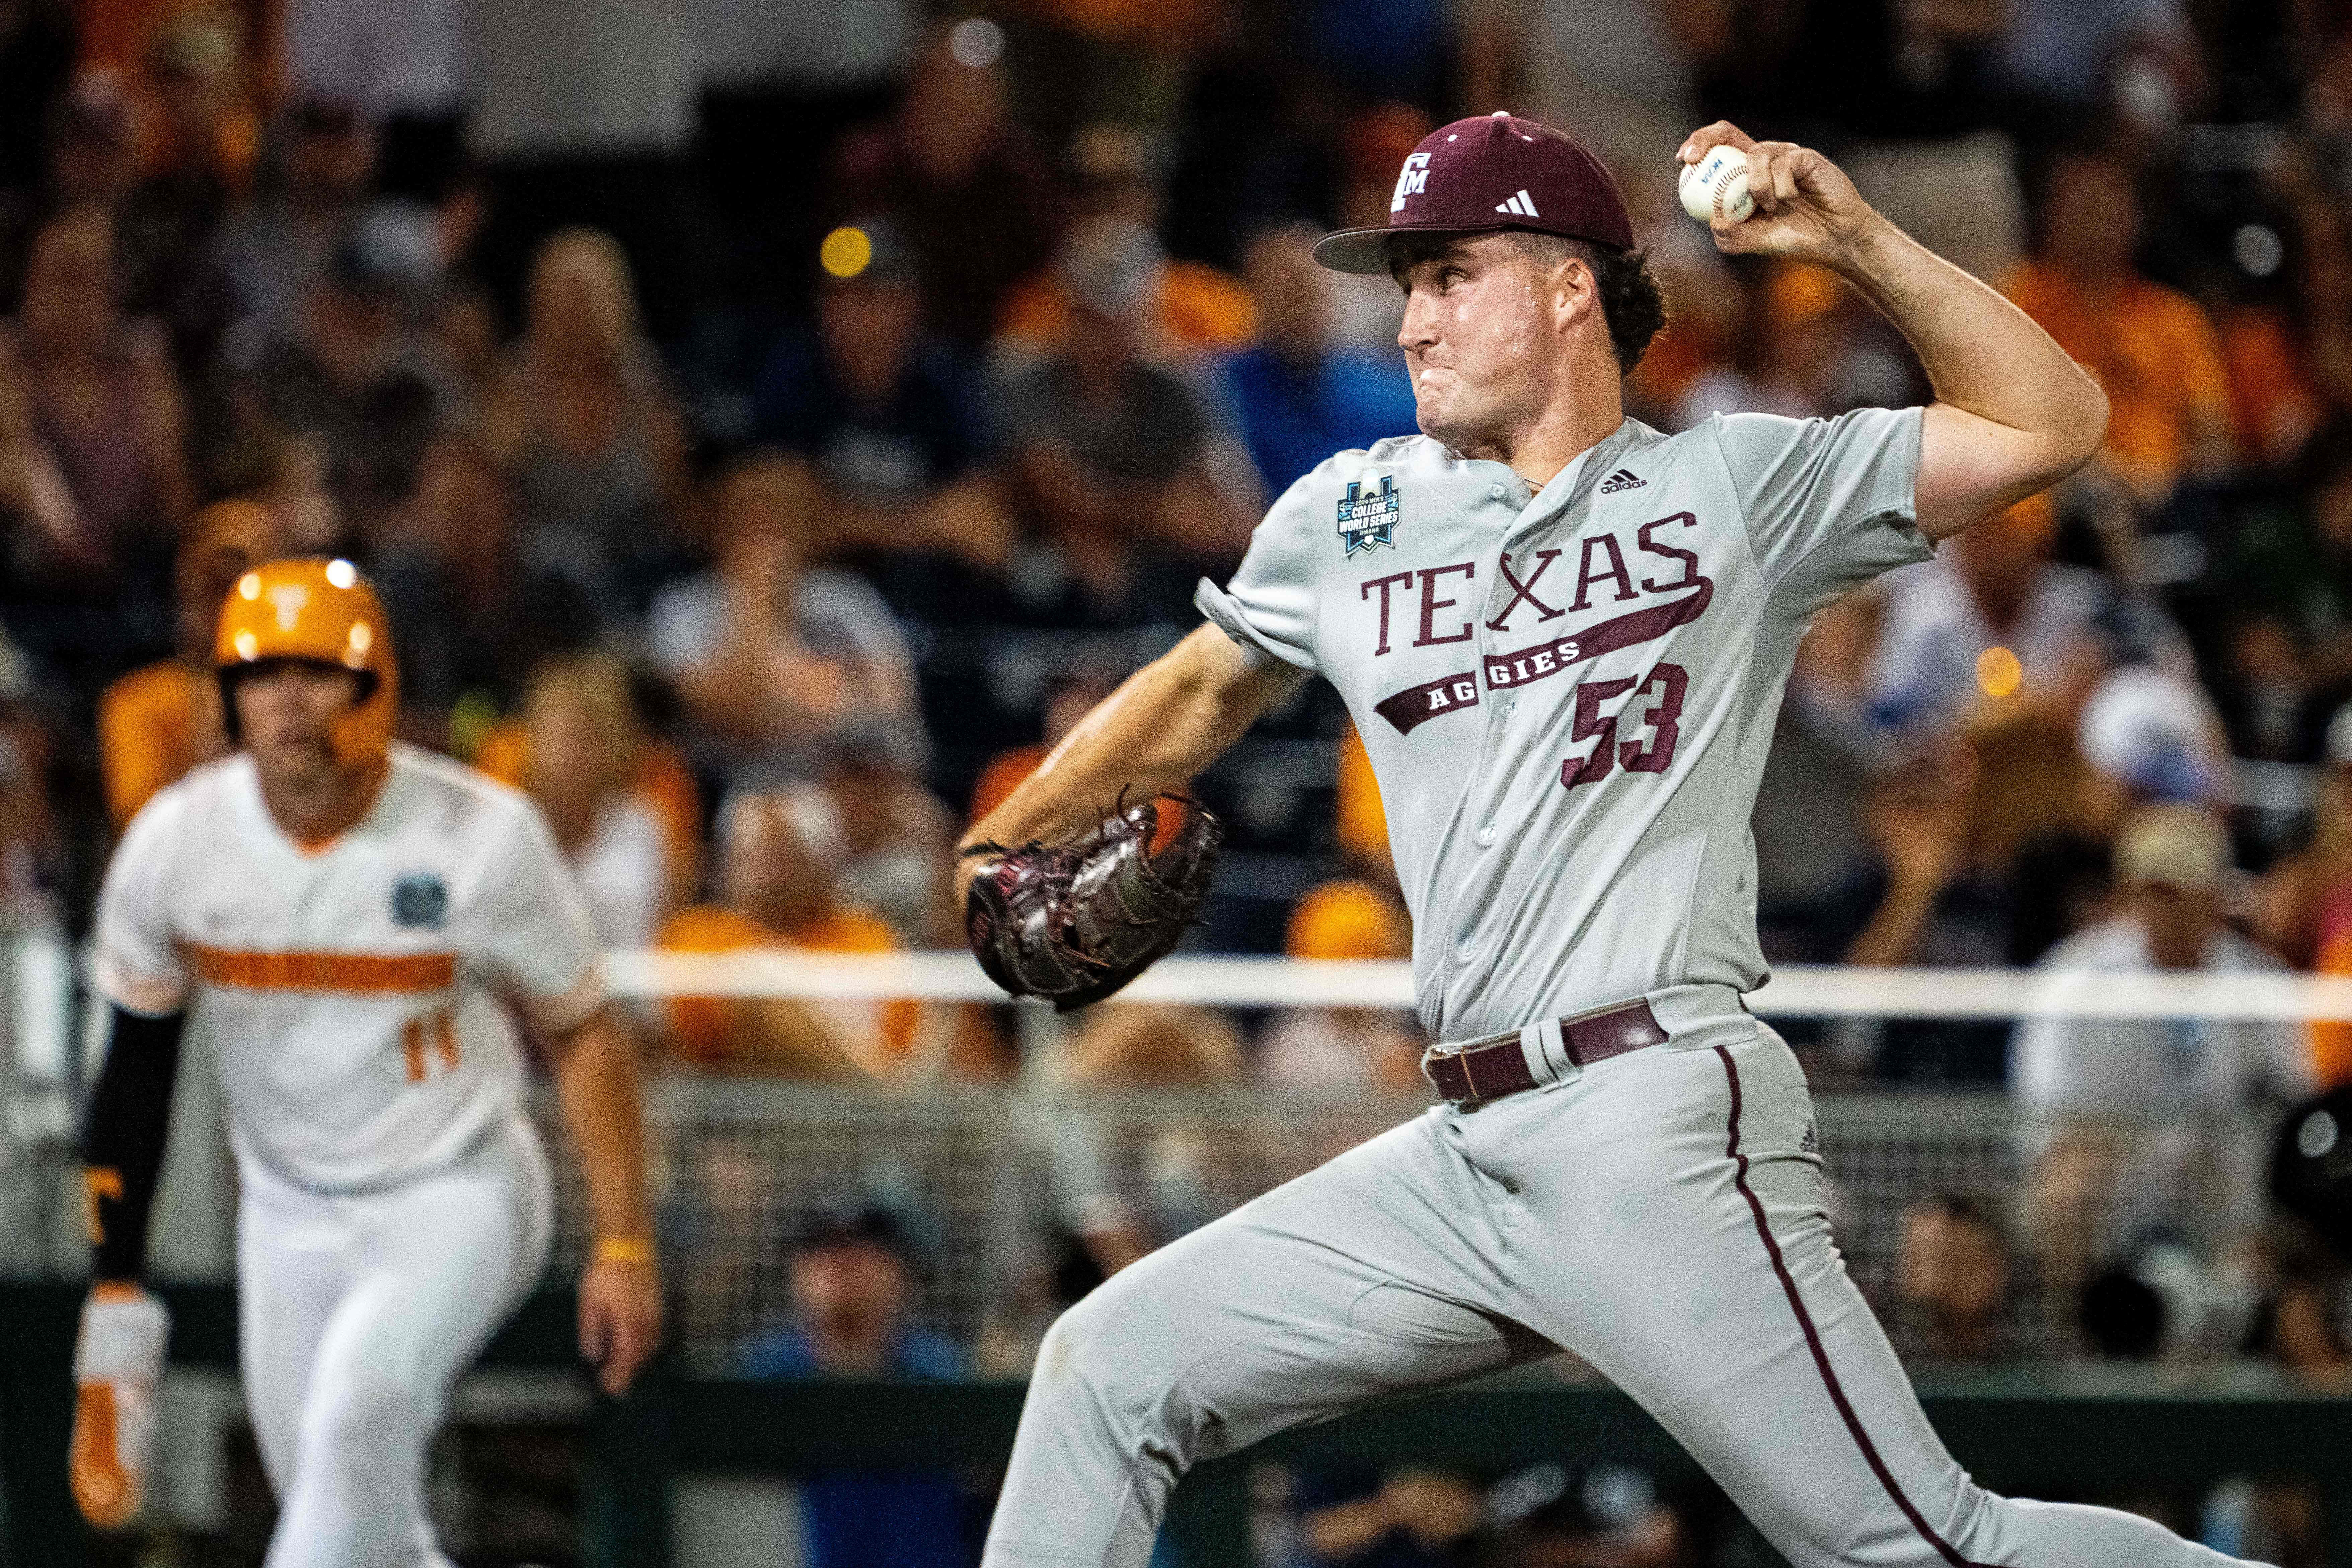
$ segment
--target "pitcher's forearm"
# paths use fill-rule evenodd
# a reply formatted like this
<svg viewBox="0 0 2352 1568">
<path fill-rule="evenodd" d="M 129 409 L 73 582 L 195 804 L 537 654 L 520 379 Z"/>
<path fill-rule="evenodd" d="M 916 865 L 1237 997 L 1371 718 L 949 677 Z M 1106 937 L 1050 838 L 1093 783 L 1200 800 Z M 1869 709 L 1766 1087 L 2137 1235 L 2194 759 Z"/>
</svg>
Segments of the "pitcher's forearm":
<svg viewBox="0 0 2352 1568">
<path fill-rule="evenodd" d="M 1837 269 L 1902 331 L 1922 361 L 1938 401 L 2012 430 L 2035 434 L 2087 459 L 2105 434 L 2107 401 L 2095 381 L 2030 317 L 1992 288 L 1925 247 L 1884 218 L 1875 218 L 1836 263 Z"/>
<path fill-rule="evenodd" d="M 1088 828 L 1124 792 L 1132 799 L 1184 787 L 1301 679 L 1299 672 L 1264 658 L 1244 654 L 1216 627 L 1199 627 L 1167 655 L 1139 671 L 1087 715 L 1007 799 L 966 834 L 960 847 L 990 842 L 1010 846 L 1035 839 L 1049 841 Z"/>
</svg>

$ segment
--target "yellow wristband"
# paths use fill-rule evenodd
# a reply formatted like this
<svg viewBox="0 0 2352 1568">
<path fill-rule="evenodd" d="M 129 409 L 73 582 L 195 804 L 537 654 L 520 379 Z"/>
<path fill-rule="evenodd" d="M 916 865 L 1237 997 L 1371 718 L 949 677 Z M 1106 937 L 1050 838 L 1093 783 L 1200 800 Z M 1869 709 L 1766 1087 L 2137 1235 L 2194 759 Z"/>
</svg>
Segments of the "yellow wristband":
<svg viewBox="0 0 2352 1568">
<path fill-rule="evenodd" d="M 596 1245 L 595 1258 L 598 1262 L 631 1264 L 651 1264 L 655 1259 L 655 1248 L 648 1239 L 633 1237 L 614 1237 L 601 1238 Z"/>
</svg>

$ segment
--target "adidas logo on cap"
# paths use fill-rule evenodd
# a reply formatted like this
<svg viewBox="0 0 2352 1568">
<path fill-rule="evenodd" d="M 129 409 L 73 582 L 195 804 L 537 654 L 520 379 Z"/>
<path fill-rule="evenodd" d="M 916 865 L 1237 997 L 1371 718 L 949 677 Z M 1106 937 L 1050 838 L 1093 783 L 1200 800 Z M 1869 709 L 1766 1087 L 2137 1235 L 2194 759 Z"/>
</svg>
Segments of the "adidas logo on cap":
<svg viewBox="0 0 2352 1568">
<path fill-rule="evenodd" d="M 1496 205 L 1496 211 L 1508 215 L 1533 217 L 1540 216 L 1527 189 L 1522 188 L 1505 202 Z"/>
<path fill-rule="evenodd" d="M 1606 494 L 1644 487 L 1647 481 L 1626 469 L 1621 468 L 1608 477 L 1599 488 L 1601 493 Z"/>
</svg>

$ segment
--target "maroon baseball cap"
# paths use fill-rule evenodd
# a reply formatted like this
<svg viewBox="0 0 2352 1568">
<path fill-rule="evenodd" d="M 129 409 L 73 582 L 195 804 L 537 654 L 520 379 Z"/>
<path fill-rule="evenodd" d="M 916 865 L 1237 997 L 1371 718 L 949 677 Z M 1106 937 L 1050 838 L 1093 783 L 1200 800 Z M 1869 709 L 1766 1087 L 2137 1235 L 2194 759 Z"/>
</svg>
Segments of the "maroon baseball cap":
<svg viewBox="0 0 2352 1568">
<path fill-rule="evenodd" d="M 1315 259 L 1330 269 L 1382 276 L 1390 270 L 1390 237 L 1403 233 L 1464 235 L 1513 229 L 1549 233 L 1629 249 L 1633 242 L 1632 225 L 1621 190 L 1599 159 L 1566 133 L 1500 110 L 1447 124 L 1423 139 L 1403 163 L 1391 201 L 1388 226 L 1327 234 L 1314 247 Z"/>
</svg>

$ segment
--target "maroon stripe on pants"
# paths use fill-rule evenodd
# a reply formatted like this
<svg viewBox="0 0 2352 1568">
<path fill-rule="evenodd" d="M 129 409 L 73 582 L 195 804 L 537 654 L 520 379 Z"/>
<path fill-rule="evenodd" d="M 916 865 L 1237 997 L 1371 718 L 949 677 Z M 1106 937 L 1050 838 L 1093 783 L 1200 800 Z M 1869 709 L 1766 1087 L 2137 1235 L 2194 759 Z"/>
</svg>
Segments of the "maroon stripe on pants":
<svg viewBox="0 0 2352 1568">
<path fill-rule="evenodd" d="M 1831 1363 L 1821 1337 L 1768 1224 L 1765 1208 L 1748 1181 L 1748 1159 L 1739 1149 L 1739 1123 L 1742 1101 L 1739 1076 L 1727 1047 L 1713 1047 L 1726 1071 L 1730 1095 L 1727 1156 L 1736 1163 L 1735 1182 L 1752 1214 L 1758 1232 L 1806 1341 L 1822 1380 L 1853 1441 L 1879 1482 L 1916 1531 L 1953 1568 L 1979 1568 L 1932 1529 L 1897 1483 L 1854 1411 Z"/>
</svg>

